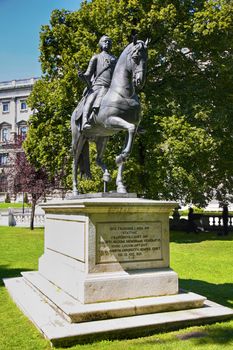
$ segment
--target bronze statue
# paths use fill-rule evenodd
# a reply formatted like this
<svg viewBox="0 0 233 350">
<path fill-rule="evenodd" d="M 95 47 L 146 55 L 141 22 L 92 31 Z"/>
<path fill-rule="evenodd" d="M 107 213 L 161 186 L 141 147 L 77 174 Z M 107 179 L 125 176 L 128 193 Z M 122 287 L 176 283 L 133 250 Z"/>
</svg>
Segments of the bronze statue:
<svg viewBox="0 0 233 350">
<path fill-rule="evenodd" d="M 94 91 L 87 92 L 87 98 L 85 94 L 71 117 L 72 141 L 73 163 L 73 195 L 78 194 L 77 183 L 77 172 L 79 167 L 80 171 L 90 177 L 89 150 L 89 141 L 93 141 L 96 143 L 97 153 L 96 163 L 102 168 L 105 178 L 109 173 L 102 159 L 108 137 L 120 131 L 127 131 L 125 146 L 120 154 L 116 158 L 116 163 L 118 167 L 118 173 L 116 181 L 117 189 L 117 193 L 127 193 L 122 179 L 123 167 L 130 154 L 134 137 L 141 119 L 140 112 L 140 102 L 136 93 L 135 89 L 141 89 L 145 82 L 147 55 L 147 48 L 148 40 L 144 42 L 135 38 L 132 44 L 131 42 L 123 51 L 118 60 L 114 70 L 113 67 L 116 61 L 114 56 L 112 56 L 112 68 L 113 74 L 110 85 L 104 89 L 104 93 L 99 95 L 95 96 L 94 84 L 90 89 Z M 85 128 L 85 116 L 87 120 L 89 114 L 88 126 Z M 84 113 L 84 123 L 81 117 Z M 100 105 L 97 97 L 100 96 Z"/>
<path fill-rule="evenodd" d="M 110 51 L 112 47 L 112 40 L 107 36 L 105 35 L 101 37 L 99 42 L 99 46 L 102 52 L 93 56 L 90 61 L 87 69 L 85 73 L 78 72 L 79 77 L 87 84 L 87 88 L 84 90 L 83 99 L 81 108 L 82 122 L 82 129 L 90 129 L 93 122 L 93 118 L 94 114 L 97 114 L 103 97 L 106 93 L 110 85 L 114 69 L 117 61 L 116 57 L 111 54 Z"/>
</svg>

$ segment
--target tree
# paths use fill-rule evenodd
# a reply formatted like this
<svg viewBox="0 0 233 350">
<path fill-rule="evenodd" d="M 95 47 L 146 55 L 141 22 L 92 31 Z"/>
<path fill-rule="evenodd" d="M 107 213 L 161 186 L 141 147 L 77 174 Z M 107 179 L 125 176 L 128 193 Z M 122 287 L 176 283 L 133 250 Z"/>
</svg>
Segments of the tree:
<svg viewBox="0 0 233 350">
<path fill-rule="evenodd" d="M 18 149 L 12 157 L 12 162 L 13 166 L 10 168 L 8 176 L 9 181 L 8 183 L 10 192 L 16 194 L 20 192 L 25 192 L 31 195 L 31 214 L 30 227 L 32 231 L 34 229 L 34 225 L 35 209 L 38 202 L 54 189 L 55 183 L 54 181 L 50 179 L 46 171 L 43 169 L 36 170 L 34 166 L 29 163 L 24 152 Z"/>
<path fill-rule="evenodd" d="M 71 171 L 71 158 L 69 154 L 71 139 L 69 122 L 71 114 L 81 96 L 84 87 L 77 77 L 76 64 L 85 69 L 88 61 L 97 48 L 97 42 L 102 34 L 108 34 L 113 40 L 113 53 L 118 56 L 133 34 L 137 33 L 139 38 L 151 38 L 149 53 L 148 74 L 146 86 L 140 97 L 143 105 L 143 118 L 142 125 L 147 133 L 136 138 L 132 156 L 126 167 L 126 179 L 129 190 L 137 192 L 149 198 L 181 200 L 203 205 L 217 194 L 219 199 L 232 194 L 233 182 L 233 163 L 231 155 L 233 150 L 232 136 L 233 124 L 232 114 L 233 104 L 233 69 L 232 65 L 233 51 L 233 2 L 224 0 L 168 0 L 164 1 L 158 0 L 94 0 L 90 2 L 84 1 L 79 11 L 73 12 L 55 10 L 51 15 L 50 24 L 43 26 L 40 35 L 40 58 L 43 72 L 43 76 L 35 85 L 29 101 L 31 107 L 37 111 L 30 119 L 29 134 L 24 147 L 29 158 L 36 166 L 43 166 L 54 174 L 64 168 L 67 173 Z M 114 158 L 121 144 L 121 134 L 113 137 L 106 153 L 106 161 L 111 169 L 115 169 Z M 94 176 L 92 182 L 81 181 L 84 189 L 100 190 L 101 183 L 94 181 L 98 178 Z M 65 179 L 70 184 L 70 175 Z M 96 175 L 99 171 L 93 168 Z"/>
</svg>

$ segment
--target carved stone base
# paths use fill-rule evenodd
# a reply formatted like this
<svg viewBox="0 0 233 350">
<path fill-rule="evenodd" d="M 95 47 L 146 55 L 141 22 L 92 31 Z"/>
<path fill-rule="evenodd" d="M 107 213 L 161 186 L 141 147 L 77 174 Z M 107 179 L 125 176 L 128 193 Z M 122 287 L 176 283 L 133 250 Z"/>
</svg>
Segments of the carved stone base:
<svg viewBox="0 0 233 350">
<path fill-rule="evenodd" d="M 46 213 L 45 236 L 45 249 L 44 254 L 39 261 L 39 272 L 43 276 L 76 299 L 83 303 L 91 303 L 152 296 L 170 295 L 178 293 L 178 275 L 169 268 L 169 234 L 168 219 L 170 210 L 174 207 L 174 203 L 153 201 L 136 198 L 98 197 L 96 198 L 81 198 L 73 200 L 47 204 L 42 207 Z"/>
</svg>

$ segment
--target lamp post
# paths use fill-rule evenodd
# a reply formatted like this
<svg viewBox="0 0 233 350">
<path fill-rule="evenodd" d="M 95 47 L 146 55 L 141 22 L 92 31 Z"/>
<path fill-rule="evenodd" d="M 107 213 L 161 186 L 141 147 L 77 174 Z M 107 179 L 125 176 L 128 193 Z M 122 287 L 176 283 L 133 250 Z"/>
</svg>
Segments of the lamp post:
<svg viewBox="0 0 233 350">
<path fill-rule="evenodd" d="M 22 207 L 22 213 L 24 214 L 25 209 L 24 206 L 24 192 L 22 192 L 23 194 Z"/>
<path fill-rule="evenodd" d="M 104 187 L 104 193 L 106 193 L 108 191 L 107 186 L 107 185 L 111 178 L 109 173 L 107 169 L 106 169 L 103 175 Z"/>
</svg>

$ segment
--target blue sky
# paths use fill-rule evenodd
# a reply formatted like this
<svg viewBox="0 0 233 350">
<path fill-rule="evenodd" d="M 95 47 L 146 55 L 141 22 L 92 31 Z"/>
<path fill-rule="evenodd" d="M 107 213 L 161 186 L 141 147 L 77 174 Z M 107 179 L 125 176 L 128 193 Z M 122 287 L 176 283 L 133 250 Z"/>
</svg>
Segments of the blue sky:
<svg viewBox="0 0 233 350">
<path fill-rule="evenodd" d="M 20 79 L 34 77 L 38 77 L 41 75 L 40 64 L 38 61 L 39 55 L 39 34 L 41 25 L 48 24 L 52 10 L 57 9 L 66 9 L 72 11 L 78 10 L 80 7 L 81 0 L 0 0 L 0 81 L 4 81 L 16 79 Z"/>
</svg>

